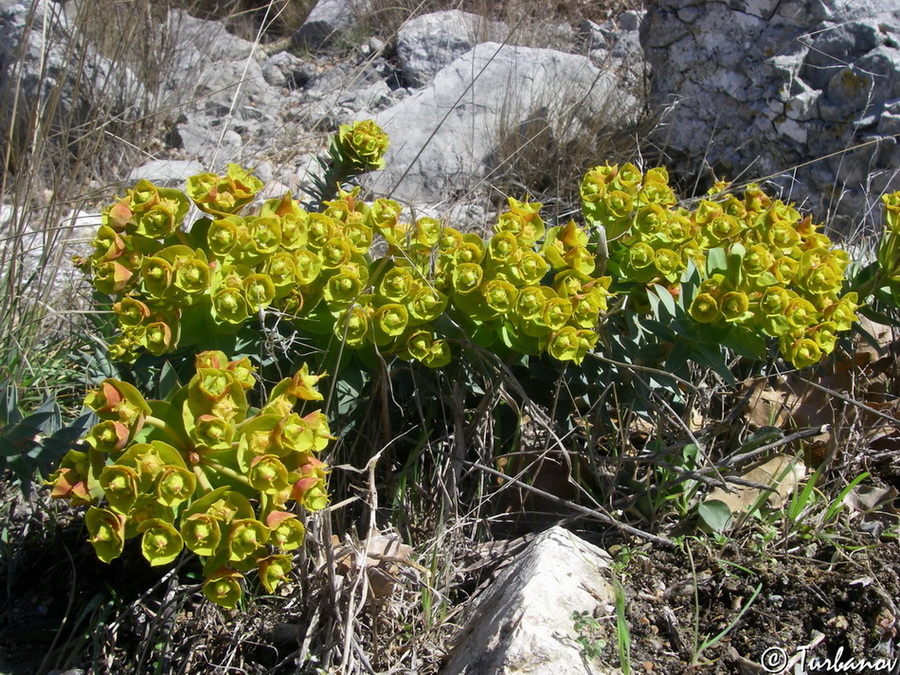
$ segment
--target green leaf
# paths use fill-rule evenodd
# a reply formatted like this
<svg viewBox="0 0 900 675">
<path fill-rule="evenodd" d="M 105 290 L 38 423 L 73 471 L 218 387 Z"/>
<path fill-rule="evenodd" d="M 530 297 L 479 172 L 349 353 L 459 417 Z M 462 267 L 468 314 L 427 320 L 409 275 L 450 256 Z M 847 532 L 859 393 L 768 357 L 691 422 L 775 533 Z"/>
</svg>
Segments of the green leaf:
<svg viewBox="0 0 900 675">
<path fill-rule="evenodd" d="M 832 501 L 825 515 L 823 522 L 828 523 L 833 519 L 840 509 L 844 507 L 844 499 L 857 485 L 870 476 L 869 472 L 864 472 L 855 478 L 843 488 L 836 498 Z"/>
<path fill-rule="evenodd" d="M 671 325 L 673 331 L 684 338 L 693 343 L 719 346 L 724 340 L 731 329 L 733 325 L 727 324 L 719 326 L 710 324 L 700 324 L 688 318 L 674 321 Z"/>
<path fill-rule="evenodd" d="M 17 392 L 17 388 L 11 381 L 7 380 L 0 384 L 0 427 L 15 423 L 21 421 L 22 415 L 18 409 Z"/>
<path fill-rule="evenodd" d="M 698 514 L 703 521 L 713 532 L 720 533 L 724 532 L 728 525 L 732 517 L 729 507 L 723 502 L 719 500 L 710 500 L 702 502 L 698 506 Z"/>
<path fill-rule="evenodd" d="M 43 434 L 52 434 L 60 430 L 63 426 L 61 412 L 59 407 L 55 399 L 51 398 L 44 401 L 40 407 L 33 413 L 27 417 L 23 421 L 34 424 L 41 430 Z"/>
<path fill-rule="evenodd" d="M 757 360 L 763 360 L 766 356 L 766 342 L 762 334 L 738 327 L 730 331 L 726 338 L 722 341 L 722 345 L 745 357 Z"/>
<path fill-rule="evenodd" d="M 657 320 L 662 321 L 670 320 L 676 316 L 676 307 L 675 300 L 667 289 L 657 284 L 648 287 L 648 296 L 654 316 Z M 663 317 L 659 311 L 660 305 L 664 307 L 669 316 Z"/>
<path fill-rule="evenodd" d="M 661 322 L 649 319 L 645 319 L 640 323 L 643 329 L 661 341 L 673 342 L 678 338 L 675 330 L 673 330 L 674 324 L 665 324 Z"/>
<path fill-rule="evenodd" d="M 731 385 L 736 384 L 736 379 L 722 357 L 720 350 L 718 345 L 697 344 L 692 353 L 693 360 L 702 365 L 709 367 L 721 377 L 727 383 Z"/>
<path fill-rule="evenodd" d="M 813 495 L 813 491 L 818 480 L 821 475 L 821 469 L 815 472 L 807 481 L 802 490 L 798 493 L 795 492 L 788 506 L 787 516 L 790 521 L 795 524 L 807 505 Z"/>
<path fill-rule="evenodd" d="M 707 275 L 711 276 L 715 274 L 727 274 L 728 270 L 728 257 L 724 248 L 712 248 L 707 253 Z"/>
<path fill-rule="evenodd" d="M 677 374 L 684 369 L 690 356 L 692 349 L 692 343 L 682 337 L 677 337 L 675 340 L 665 365 L 665 369 L 673 374 Z"/>
<path fill-rule="evenodd" d="M 24 421 L 3 428 L 0 432 L 0 438 L 5 442 L 5 448 L 0 450 L 0 454 L 8 457 L 26 452 L 32 448 L 35 442 L 32 439 L 40 433 L 40 428 Z"/>
<path fill-rule="evenodd" d="M 684 285 L 699 286 L 701 279 L 700 272 L 693 259 L 689 258 L 686 267 L 681 276 L 681 283 Z"/>
<path fill-rule="evenodd" d="M 166 360 L 161 366 L 158 380 L 157 389 L 160 395 L 159 398 L 163 398 L 168 394 L 173 392 L 180 387 L 180 381 L 176 370 L 172 365 L 170 361 Z"/>
</svg>

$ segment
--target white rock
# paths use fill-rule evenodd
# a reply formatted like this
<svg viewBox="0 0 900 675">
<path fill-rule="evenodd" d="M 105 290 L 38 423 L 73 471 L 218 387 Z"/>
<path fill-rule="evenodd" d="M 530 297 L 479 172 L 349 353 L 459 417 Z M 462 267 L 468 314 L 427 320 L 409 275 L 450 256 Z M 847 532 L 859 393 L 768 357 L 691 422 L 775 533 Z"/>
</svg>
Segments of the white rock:
<svg viewBox="0 0 900 675">
<path fill-rule="evenodd" d="M 375 119 L 392 138 L 386 160 L 387 170 L 368 175 L 365 180 L 367 188 L 402 201 L 433 203 L 452 201 L 476 186 L 483 174 L 485 162 L 502 135 L 536 116 L 566 126 L 552 130 L 563 141 L 577 137 L 584 127 L 583 122 L 594 121 L 603 115 L 612 124 L 631 120 L 636 113 L 638 101 L 618 87 L 616 77 L 600 72 L 586 57 L 544 49 L 506 46 L 495 43 L 482 43 L 440 71 L 431 85 L 376 115 Z"/>
<path fill-rule="evenodd" d="M 421 15 L 405 22 L 397 33 L 397 57 L 404 78 L 410 86 L 419 87 L 426 85 L 437 72 L 480 42 L 491 41 L 501 42 L 509 29 L 501 22 L 491 22 L 477 15 L 456 10 L 450 10 Z"/>
<path fill-rule="evenodd" d="M 592 615 L 598 607 L 604 612 L 615 603 L 615 595 L 609 580 L 610 557 L 606 552 L 559 527 L 555 527 L 538 536 L 468 609 L 463 629 L 457 637 L 457 644 L 441 674 L 446 675 L 468 674 L 473 675 L 491 674 L 548 673 L 563 675 L 616 673 L 620 671 L 599 663 L 585 661 L 572 618 L 573 612 L 587 612 Z"/>
<path fill-rule="evenodd" d="M 807 121 L 816 117 L 818 110 L 817 104 L 822 92 L 812 89 L 803 84 L 801 90 L 784 101 L 785 109 L 785 113 L 788 118 L 798 121 Z"/>
<path fill-rule="evenodd" d="M 799 123 L 795 120 L 789 118 L 775 122 L 775 127 L 779 135 L 787 136 L 800 144 L 804 144 L 807 142 L 808 134 L 807 128 Z"/>
<path fill-rule="evenodd" d="M 128 174 L 128 181 L 134 183 L 143 179 L 149 180 L 159 186 L 182 186 L 190 176 L 202 173 L 206 170 L 198 161 L 186 160 L 152 160 L 134 169 Z"/>
</svg>

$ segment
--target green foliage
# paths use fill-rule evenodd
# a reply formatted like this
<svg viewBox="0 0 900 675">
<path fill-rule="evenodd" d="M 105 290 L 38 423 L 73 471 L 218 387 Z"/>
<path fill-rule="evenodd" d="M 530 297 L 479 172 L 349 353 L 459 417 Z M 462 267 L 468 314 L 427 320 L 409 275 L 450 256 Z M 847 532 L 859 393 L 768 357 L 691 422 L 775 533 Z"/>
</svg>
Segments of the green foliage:
<svg viewBox="0 0 900 675">
<path fill-rule="evenodd" d="M 207 344 L 211 335 L 232 335 L 267 311 L 279 313 L 303 333 L 335 335 L 347 348 L 391 353 L 438 368 L 451 360 L 451 350 L 439 326 L 445 314 L 485 347 L 500 341 L 507 350 L 529 354 L 549 353 L 558 360 L 580 362 L 597 341 L 600 316 L 607 308 L 609 277 L 598 276 L 594 257 L 587 247 L 588 232 L 573 222 L 546 230 L 536 204 L 509 199 L 510 210 L 501 214 L 490 239 L 463 233 L 425 217 L 412 224 L 400 223 L 400 205 L 384 198 L 370 203 L 357 199 L 357 190 L 339 193 L 339 199 L 325 202 L 323 213 L 309 212 L 289 195 L 265 203 L 258 215 L 241 215 L 241 208 L 261 185 L 233 164 L 226 177 L 206 174 L 189 179 L 188 195 L 206 214 L 185 231 L 179 229 L 188 198 L 178 191 L 158 189 L 145 180 L 104 212 L 104 223 L 94 241 L 95 254 L 83 262 L 97 290 L 111 296 L 121 335 L 109 349 L 114 358 L 130 362 L 146 351 L 158 357 L 181 348 Z M 370 249 L 377 233 L 388 243 L 386 254 L 374 258 Z M 167 214 L 150 227 L 143 225 L 149 212 Z"/>
<path fill-rule="evenodd" d="M 94 243 L 96 253 L 83 262 L 97 290 L 111 296 L 122 335 L 110 349 L 115 358 L 129 361 L 146 351 L 157 356 L 204 343 L 210 334 L 232 335 L 267 311 L 283 314 L 302 333 L 335 335 L 348 348 L 366 348 L 440 367 L 452 358 L 447 338 L 458 337 L 443 318 L 483 346 L 513 354 L 549 354 L 557 360 L 580 363 L 596 343 L 613 288 L 640 311 L 652 294 L 681 311 L 674 326 L 691 337 L 704 331 L 706 338 L 763 357 L 762 337 L 776 338 L 783 357 L 798 367 L 813 365 L 835 348 L 836 336 L 855 322 L 858 294 L 841 292 L 849 257 L 794 209 L 751 185 L 740 199 L 725 192 L 700 201 L 693 211 L 678 207 L 664 168 L 643 172 L 628 164 L 597 167 L 586 174 L 581 189 L 587 228 L 574 222 L 546 227 L 538 204 L 509 198 L 509 209 L 500 215 L 489 238 L 464 233 L 429 218 L 400 222 L 401 205 L 385 198 L 365 203 L 353 189 L 321 203 L 321 212 L 308 211 L 289 195 L 266 202 L 255 215 L 242 212 L 263 184 L 233 164 L 226 175 L 201 174 L 188 180 L 187 194 L 142 181 L 108 209 Z M 369 121 L 342 127 L 331 144 L 332 168 L 341 178 L 381 166 L 388 139 Z M 181 230 L 191 200 L 205 215 Z M 377 237 L 387 243 L 385 254 L 375 257 L 372 246 Z M 591 232 L 605 233 L 605 249 Z"/>
<path fill-rule="evenodd" d="M 327 506 L 326 465 L 316 457 L 332 439 L 325 414 L 317 410 L 301 415 L 294 409 L 303 403 L 323 400 L 315 386 L 321 376 L 311 375 L 306 367 L 275 385 L 259 410 L 250 408 L 246 394 L 255 384 L 254 369 L 246 358 L 229 361 L 223 352 L 209 351 L 197 354 L 195 374 L 185 386 L 173 389 L 167 400 L 146 400 L 134 386 L 116 379 L 106 379 L 84 399 L 100 420 L 86 435 L 84 448 L 68 450 L 58 469 L 47 481 L 53 497 L 89 505 L 85 520 L 97 557 L 108 563 L 122 553 L 126 540 L 141 536 L 141 551 L 151 565 L 167 565 L 186 548 L 202 559 L 207 579 L 203 593 L 224 607 L 234 607 L 241 595 L 239 582 L 243 573 L 255 568 L 264 587 L 271 593 L 291 569 L 290 557 L 283 554 L 302 546 L 305 530 L 300 519 L 288 510 L 295 501 L 310 512 Z"/>
<path fill-rule="evenodd" d="M 600 659 L 607 643 L 602 637 L 602 629 L 599 621 L 587 611 L 575 611 L 570 616 L 575 631 L 578 635 L 576 641 L 580 646 L 582 655 L 588 660 Z"/>
<path fill-rule="evenodd" d="M 884 204 L 884 233 L 876 254 L 876 261 L 877 265 L 872 286 L 876 292 L 876 296 L 894 308 L 900 307 L 900 191 L 889 195 L 883 195 L 882 200 Z"/>
<path fill-rule="evenodd" d="M 55 400 L 49 398 L 30 414 L 23 413 L 18 404 L 16 387 L 5 381 L 0 386 L 0 470 L 11 470 L 25 494 L 30 492 L 35 474 L 47 475 L 96 418 L 90 413 L 84 414 L 65 426 L 60 408 Z"/>
</svg>

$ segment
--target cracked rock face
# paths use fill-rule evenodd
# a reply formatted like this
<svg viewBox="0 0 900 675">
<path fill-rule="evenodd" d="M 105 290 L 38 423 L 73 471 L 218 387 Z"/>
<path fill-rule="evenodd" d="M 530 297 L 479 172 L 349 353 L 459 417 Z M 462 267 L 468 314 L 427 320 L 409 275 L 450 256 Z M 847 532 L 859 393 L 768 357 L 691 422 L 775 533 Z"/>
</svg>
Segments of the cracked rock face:
<svg viewBox="0 0 900 675">
<path fill-rule="evenodd" d="M 885 191 L 900 189 L 898 140 L 884 131 L 900 113 L 900 5 L 894 0 L 864 0 L 848 3 L 837 0 L 733 0 L 729 1 L 651 0 L 641 30 L 641 39 L 651 70 L 651 95 L 655 105 L 669 110 L 656 137 L 685 172 L 703 171 L 702 161 L 721 178 L 744 180 L 770 177 L 797 201 L 804 199 L 820 220 L 830 218 L 837 227 L 851 227 L 861 222 L 875 199 Z"/>
</svg>

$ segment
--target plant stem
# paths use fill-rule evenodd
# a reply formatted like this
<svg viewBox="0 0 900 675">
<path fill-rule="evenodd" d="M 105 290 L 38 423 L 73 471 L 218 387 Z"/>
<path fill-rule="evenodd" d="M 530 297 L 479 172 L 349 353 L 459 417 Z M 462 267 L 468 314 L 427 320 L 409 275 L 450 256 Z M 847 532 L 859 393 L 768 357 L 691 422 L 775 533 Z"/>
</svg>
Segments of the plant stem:
<svg viewBox="0 0 900 675">
<path fill-rule="evenodd" d="M 212 492 L 213 488 L 208 478 L 200 465 L 196 464 L 191 467 L 197 479 L 198 483 L 204 491 L 206 493 Z"/>
<path fill-rule="evenodd" d="M 245 476 L 240 474 L 232 469 L 210 459 L 201 456 L 201 463 L 206 466 L 228 477 L 245 485 L 250 486 L 250 480 Z"/>
<path fill-rule="evenodd" d="M 165 433 L 176 447 L 183 453 L 186 453 L 188 449 L 188 444 L 180 433 L 170 424 L 166 421 L 152 415 L 148 415 L 145 419 L 145 423 Z"/>
</svg>

